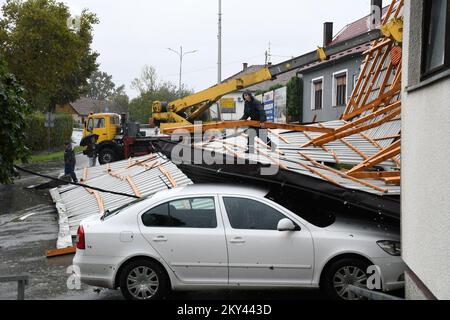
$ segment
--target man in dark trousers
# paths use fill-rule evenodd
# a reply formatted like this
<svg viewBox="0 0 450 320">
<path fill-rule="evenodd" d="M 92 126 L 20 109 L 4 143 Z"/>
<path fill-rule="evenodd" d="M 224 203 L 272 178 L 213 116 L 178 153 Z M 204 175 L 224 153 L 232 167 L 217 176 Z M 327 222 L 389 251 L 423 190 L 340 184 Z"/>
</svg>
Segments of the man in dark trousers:
<svg viewBox="0 0 450 320">
<path fill-rule="evenodd" d="M 75 171 L 76 159 L 75 154 L 72 148 L 72 144 L 66 140 L 65 147 L 64 159 L 65 163 L 65 175 L 68 176 L 69 174 L 73 182 L 78 183 L 78 180 L 76 175 L 74 171 Z"/>
<path fill-rule="evenodd" d="M 261 123 L 261 128 L 264 128 L 264 123 L 267 122 L 267 117 L 265 112 L 264 107 L 261 102 L 254 98 L 250 91 L 244 91 L 243 97 L 245 104 L 244 114 L 241 120 L 248 120 L 249 118 L 253 121 L 257 121 Z M 254 143 L 255 135 L 259 138 L 261 133 L 259 128 L 251 128 L 248 132 L 248 149 L 247 153 L 254 153 Z M 271 147 L 271 141 L 267 136 L 267 144 Z"/>
</svg>

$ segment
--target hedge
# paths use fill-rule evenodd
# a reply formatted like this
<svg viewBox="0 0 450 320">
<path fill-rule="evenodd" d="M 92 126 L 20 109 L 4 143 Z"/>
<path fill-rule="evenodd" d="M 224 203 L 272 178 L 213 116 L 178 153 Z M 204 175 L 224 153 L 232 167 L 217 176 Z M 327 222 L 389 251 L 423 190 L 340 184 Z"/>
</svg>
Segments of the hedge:
<svg viewBox="0 0 450 320">
<path fill-rule="evenodd" d="M 29 117 L 26 132 L 27 139 L 26 144 L 29 149 L 34 152 L 48 150 L 48 128 L 45 127 L 45 116 L 40 113 L 34 113 Z M 53 129 L 52 127 L 50 133 L 51 141 L 51 149 L 60 149 L 64 146 L 64 142 L 71 140 L 73 129 L 73 119 L 70 115 L 58 114 L 55 117 L 55 125 Z"/>
</svg>

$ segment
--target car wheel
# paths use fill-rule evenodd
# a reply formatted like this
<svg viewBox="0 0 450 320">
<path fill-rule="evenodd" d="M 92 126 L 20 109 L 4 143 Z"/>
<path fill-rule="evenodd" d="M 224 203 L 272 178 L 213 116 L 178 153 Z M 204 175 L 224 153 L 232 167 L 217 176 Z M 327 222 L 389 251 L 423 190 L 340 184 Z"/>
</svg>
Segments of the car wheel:
<svg viewBox="0 0 450 320">
<path fill-rule="evenodd" d="M 125 266 L 121 273 L 119 281 L 121 291 L 124 297 L 128 300 L 158 300 L 166 296 L 169 289 L 169 282 L 166 274 L 162 268 L 157 264 L 148 260 L 139 260 L 131 262 Z"/>
<path fill-rule="evenodd" d="M 104 148 L 106 149 L 102 149 L 99 153 L 99 155 L 98 159 L 100 164 L 102 165 L 114 162 L 118 160 L 117 156 L 114 151 L 108 148 Z"/>
<path fill-rule="evenodd" d="M 369 264 L 361 259 L 351 258 L 346 258 L 335 262 L 326 270 L 321 285 L 321 287 L 325 292 L 329 298 L 336 300 L 362 300 L 365 299 L 349 290 L 348 286 L 351 285 L 367 288 L 367 281 L 368 277 L 366 272 Z"/>
</svg>

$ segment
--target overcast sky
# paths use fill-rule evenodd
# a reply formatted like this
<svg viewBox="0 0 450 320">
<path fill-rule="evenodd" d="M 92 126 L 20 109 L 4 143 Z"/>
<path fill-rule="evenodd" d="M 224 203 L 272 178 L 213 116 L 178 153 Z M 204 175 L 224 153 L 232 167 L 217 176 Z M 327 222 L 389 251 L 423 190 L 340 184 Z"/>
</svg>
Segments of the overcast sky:
<svg viewBox="0 0 450 320">
<path fill-rule="evenodd" d="M 178 50 L 181 44 L 186 51 L 199 50 L 198 53 L 186 56 L 183 65 L 184 70 L 183 81 L 188 87 L 197 91 L 215 84 L 217 80 L 217 40 L 218 0 L 65 0 L 73 15 L 79 14 L 84 7 L 98 15 L 100 22 L 95 28 L 93 48 L 100 53 L 99 61 L 101 70 L 113 75 L 114 82 L 118 85 L 125 84 L 130 97 L 137 96 L 136 92 L 130 88 L 131 81 L 139 75 L 144 64 L 153 65 L 162 79 L 178 83 L 179 61 L 175 53 L 168 51 L 168 46 Z M 276 63 L 313 50 L 322 43 L 322 34 L 323 22 L 333 21 L 335 34 L 347 24 L 368 14 L 370 10 L 370 0 L 250 0 L 222 0 L 223 22 L 223 79 L 240 71 L 244 62 L 251 64 L 264 64 L 264 53 L 271 42 L 272 62 Z M 6 0 L 0 0 L 1 5 Z"/>
</svg>

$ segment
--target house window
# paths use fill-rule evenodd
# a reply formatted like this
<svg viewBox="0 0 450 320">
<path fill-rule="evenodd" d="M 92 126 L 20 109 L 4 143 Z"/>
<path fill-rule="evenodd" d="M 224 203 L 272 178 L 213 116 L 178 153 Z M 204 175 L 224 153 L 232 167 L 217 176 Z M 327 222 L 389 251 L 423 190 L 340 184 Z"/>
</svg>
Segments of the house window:
<svg viewBox="0 0 450 320">
<path fill-rule="evenodd" d="M 323 107 L 323 77 L 320 78 L 312 80 L 312 99 L 311 106 L 312 110 L 321 110 Z"/>
<path fill-rule="evenodd" d="M 347 102 L 347 70 L 339 72 L 333 74 L 333 106 L 339 107 L 346 106 Z"/>
<path fill-rule="evenodd" d="M 450 68 L 450 0 L 429 0 L 424 2 L 423 44 L 422 69 L 422 78 L 427 78 Z"/>
</svg>

